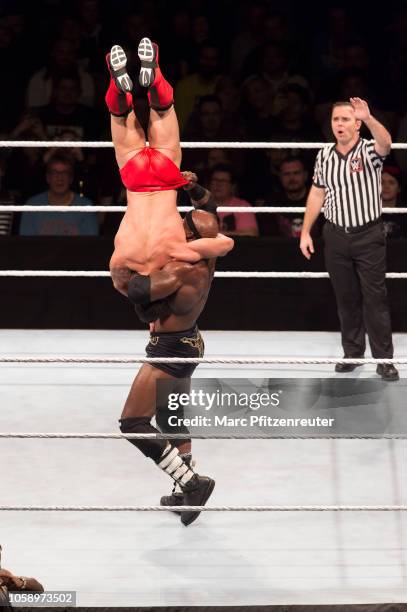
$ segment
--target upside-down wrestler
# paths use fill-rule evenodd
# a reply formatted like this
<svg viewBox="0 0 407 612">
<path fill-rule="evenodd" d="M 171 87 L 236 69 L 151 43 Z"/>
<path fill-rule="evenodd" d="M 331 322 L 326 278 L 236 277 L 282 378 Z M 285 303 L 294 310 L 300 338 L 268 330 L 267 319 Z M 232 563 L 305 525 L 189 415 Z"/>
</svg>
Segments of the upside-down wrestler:
<svg viewBox="0 0 407 612">
<path fill-rule="evenodd" d="M 164 268 L 149 275 L 134 274 L 128 283 L 122 280 L 121 291 L 127 294 L 141 320 L 150 324 L 150 341 L 146 348 L 147 357 L 204 357 L 204 343 L 196 323 L 206 303 L 215 269 L 215 259 L 202 259 L 196 263 L 170 262 Z M 167 402 L 168 393 L 190 393 L 190 378 L 197 364 L 158 363 L 143 365 L 135 378 L 121 416 L 120 428 L 123 433 L 155 433 L 159 432 L 151 424 L 151 419 L 155 414 L 157 426 L 163 433 L 189 433 L 187 428 L 171 427 L 168 423 L 169 412 Z M 195 474 L 191 464 L 191 439 L 173 439 L 169 441 L 162 439 L 128 439 L 146 456 L 154 460 L 157 465 L 171 476 L 175 483 L 172 495 L 161 498 L 161 504 L 169 506 L 184 505 L 204 505 L 212 492 L 215 484 L 213 479 Z M 216 206 L 207 190 L 194 183 L 194 174 L 184 173 L 193 181 L 190 193 L 194 205 L 203 209 L 191 211 L 185 216 L 183 224 L 185 235 L 189 243 L 206 237 L 210 238 L 216 236 L 218 231 L 218 221 L 215 214 Z M 183 511 L 180 519 L 185 526 L 191 524 L 200 514 L 196 511 Z M 164 394 L 160 394 L 157 387 L 158 381 L 165 381 Z M 182 418 L 181 410 L 177 410 L 177 417 Z"/>
<path fill-rule="evenodd" d="M 127 59 L 122 47 L 114 45 L 106 58 L 111 77 L 105 100 L 111 115 L 111 129 L 116 158 L 123 183 L 127 189 L 127 209 L 115 238 L 115 249 L 110 262 L 111 277 L 116 288 L 121 286 L 123 277 L 129 279 L 133 270 L 146 276 L 154 270 L 161 268 L 172 259 L 194 263 L 204 257 L 216 257 L 224 255 L 233 247 L 233 241 L 219 233 L 213 238 L 196 240 L 194 244 L 187 244 L 181 218 L 176 207 L 176 188 L 187 184 L 180 171 L 181 153 L 178 122 L 173 103 L 173 89 L 163 76 L 158 63 L 159 52 L 158 46 L 147 38 L 142 38 L 138 48 L 138 53 L 141 63 L 139 81 L 142 86 L 148 88 L 148 97 L 150 108 L 148 131 L 149 146 L 146 146 L 146 136 L 133 110 L 132 81 L 126 70 Z"/>
</svg>

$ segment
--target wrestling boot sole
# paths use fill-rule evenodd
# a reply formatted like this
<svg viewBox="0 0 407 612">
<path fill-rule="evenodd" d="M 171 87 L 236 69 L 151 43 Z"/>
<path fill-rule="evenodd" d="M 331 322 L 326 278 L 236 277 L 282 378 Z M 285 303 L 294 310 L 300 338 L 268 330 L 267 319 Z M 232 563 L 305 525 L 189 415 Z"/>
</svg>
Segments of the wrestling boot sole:
<svg viewBox="0 0 407 612">
<path fill-rule="evenodd" d="M 204 506 L 212 493 L 215 486 L 215 481 L 209 477 L 203 476 L 197 476 L 199 483 L 197 487 L 191 490 L 184 490 L 184 505 L 193 506 Z M 181 512 L 181 521 L 186 527 L 192 523 L 198 518 L 200 511 L 195 512 L 191 511 L 186 512 Z"/>
<path fill-rule="evenodd" d="M 114 79 L 118 88 L 124 93 L 132 91 L 133 87 L 132 81 L 126 70 L 127 58 L 125 53 L 121 46 L 115 44 L 111 49 L 108 59 L 112 76 Z"/>
<path fill-rule="evenodd" d="M 138 54 L 141 64 L 139 79 L 140 85 L 147 88 L 151 86 L 155 79 L 155 68 L 157 67 L 158 57 L 158 46 L 151 41 L 150 39 L 145 37 L 140 42 L 138 48 Z"/>
</svg>

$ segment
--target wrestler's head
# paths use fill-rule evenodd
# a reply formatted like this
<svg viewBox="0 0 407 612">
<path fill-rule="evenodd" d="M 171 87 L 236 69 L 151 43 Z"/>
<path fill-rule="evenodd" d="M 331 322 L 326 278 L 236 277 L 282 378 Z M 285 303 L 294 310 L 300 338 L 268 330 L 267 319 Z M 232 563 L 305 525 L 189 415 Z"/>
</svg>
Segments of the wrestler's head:
<svg viewBox="0 0 407 612">
<path fill-rule="evenodd" d="M 183 223 L 187 241 L 190 241 L 201 238 L 213 238 L 217 236 L 219 229 L 218 221 L 214 214 L 198 209 L 190 211 L 185 215 Z"/>
</svg>

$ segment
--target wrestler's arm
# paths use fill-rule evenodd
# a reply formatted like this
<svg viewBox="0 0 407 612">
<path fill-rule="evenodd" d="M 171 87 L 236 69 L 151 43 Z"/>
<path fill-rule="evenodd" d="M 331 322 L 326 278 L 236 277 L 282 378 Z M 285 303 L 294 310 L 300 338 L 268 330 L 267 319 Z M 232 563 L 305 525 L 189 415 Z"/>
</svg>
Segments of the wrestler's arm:
<svg viewBox="0 0 407 612">
<path fill-rule="evenodd" d="M 176 292 L 183 284 L 188 277 L 193 267 L 192 265 L 184 262 L 171 262 L 162 269 L 155 271 L 149 276 L 134 274 L 128 285 L 128 298 L 134 304 L 145 304 L 166 298 Z"/>
<path fill-rule="evenodd" d="M 180 261 L 185 261 L 193 263 L 198 261 L 201 259 L 210 259 L 224 256 L 234 247 L 234 240 L 220 233 L 214 238 L 202 238 L 189 242 L 184 245 L 176 245 L 170 250 L 169 254 L 172 259 Z M 194 257 L 190 259 L 189 253 L 192 253 Z"/>
<path fill-rule="evenodd" d="M 198 179 L 196 174 L 190 171 L 183 171 L 182 174 L 185 179 L 188 180 L 188 184 L 183 186 L 184 191 L 188 194 L 193 205 L 196 209 L 200 209 L 211 213 L 216 214 L 217 207 L 218 205 L 213 198 L 211 192 L 207 189 L 198 184 Z"/>
<path fill-rule="evenodd" d="M 127 298 L 128 286 L 132 276 L 136 273 L 127 268 L 111 267 L 110 272 L 113 284 L 115 289 Z"/>
</svg>

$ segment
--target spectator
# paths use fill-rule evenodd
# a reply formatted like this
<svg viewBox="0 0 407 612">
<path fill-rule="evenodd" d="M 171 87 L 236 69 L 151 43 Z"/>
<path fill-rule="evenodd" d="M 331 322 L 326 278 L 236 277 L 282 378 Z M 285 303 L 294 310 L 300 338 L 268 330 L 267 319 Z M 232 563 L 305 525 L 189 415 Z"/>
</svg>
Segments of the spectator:
<svg viewBox="0 0 407 612">
<path fill-rule="evenodd" d="M 237 184 L 231 166 L 220 164 L 212 168 L 209 180 L 209 189 L 212 193 L 213 199 L 217 202 L 219 206 L 251 206 L 248 202 L 235 196 Z M 255 213 L 244 213 L 240 214 L 232 213 L 223 213 L 219 213 L 221 231 L 227 235 L 234 236 L 258 236 L 259 233 Z"/>
<path fill-rule="evenodd" d="M 223 164 L 231 165 L 230 154 L 229 156 L 230 150 L 228 150 L 217 148 L 212 149 L 208 149 L 205 164 L 201 172 L 200 179 L 200 184 L 208 184 L 211 171 L 216 165 Z M 183 189 L 178 191 L 177 196 L 177 206 L 190 206 L 190 199 L 186 190 Z"/>
<path fill-rule="evenodd" d="M 244 16 L 245 29 L 239 34 L 234 39 L 231 50 L 231 65 L 235 78 L 239 77 L 245 61 L 248 55 L 257 47 L 265 41 L 266 33 L 266 25 L 267 9 L 264 3 L 259 2 L 249 3 L 247 10 L 247 15 Z"/>
<path fill-rule="evenodd" d="M 346 46 L 344 50 L 343 66 L 344 70 L 351 70 L 355 69 L 360 71 L 368 75 L 370 68 L 370 60 L 368 51 L 365 45 L 362 42 L 354 40 L 356 41 L 350 41 Z"/>
<path fill-rule="evenodd" d="M 282 92 L 287 85 L 296 84 L 308 91 L 309 85 L 306 79 L 301 75 L 292 73 L 289 67 L 289 60 L 287 52 L 283 46 L 269 42 L 262 47 L 256 50 L 248 59 L 248 68 L 246 71 L 246 76 L 251 76 L 254 72 L 248 70 L 254 66 L 259 66 L 258 73 L 268 81 L 270 85 L 272 100 L 272 111 L 273 115 L 277 115 L 281 110 L 284 98 Z"/>
<path fill-rule="evenodd" d="M 80 97 L 79 102 L 87 106 L 93 106 L 94 102 L 94 84 L 91 75 L 78 65 L 77 52 L 75 48 L 75 44 L 69 40 L 59 39 L 53 43 L 51 50 L 49 53 L 47 64 L 33 75 L 29 82 L 26 94 L 27 107 L 35 107 L 47 105 L 50 101 L 53 88 L 53 81 L 62 76 L 70 76 L 78 74 L 80 82 Z"/>
<path fill-rule="evenodd" d="M 345 48 L 348 41 L 352 34 L 352 30 L 350 20 L 345 8 L 339 5 L 331 6 L 327 5 L 326 23 L 322 24 L 321 31 L 321 35 L 315 37 L 313 56 L 313 60 L 314 66 L 313 71 L 316 77 L 319 78 L 322 84 L 327 78 L 331 77 L 343 69 L 344 63 Z"/>
<path fill-rule="evenodd" d="M 2 156 L 0 159 L 0 205 L 3 206 L 11 205 L 15 204 L 15 199 L 11 193 L 5 188 L 4 183 L 4 179 L 6 172 L 6 161 Z M 0 235 L 10 235 L 12 231 L 13 221 L 14 217 L 14 213 L 5 211 L 6 212 L 0 212 Z"/>
<path fill-rule="evenodd" d="M 6 27 L 4 20 L 0 24 L 0 60 L 2 67 L 2 74 L 5 83 L 13 83 L 13 95 L 2 95 L 0 99 L 0 131 L 6 131 L 10 130 L 17 120 L 23 109 L 24 87 L 24 73 L 26 68 L 22 61 L 21 56 L 16 54 L 16 50 L 13 39 L 13 33 L 10 27 Z M 15 74 L 19 74 L 19 78 L 15 79 Z"/>
<path fill-rule="evenodd" d="M 237 126 L 232 124 L 228 121 L 228 117 L 224 115 L 220 99 L 213 95 L 208 95 L 200 98 L 197 111 L 191 119 L 182 135 L 184 140 L 216 142 L 223 141 L 242 140 L 245 136 L 244 131 Z M 188 168 L 200 175 L 207 167 L 208 152 L 204 149 L 186 149 L 183 154 L 183 166 Z M 242 172 L 244 163 L 244 154 L 238 150 L 230 150 L 230 156 L 231 162 L 236 171 Z"/>
<path fill-rule="evenodd" d="M 250 140 L 269 140 L 272 132 L 273 127 L 275 127 L 275 120 L 272 113 L 272 92 L 270 84 L 264 77 L 253 75 L 243 83 L 242 90 L 242 113 L 245 119 L 247 135 Z"/>
<path fill-rule="evenodd" d="M 9 571 L 1 567 L 1 554 L 2 548 L 0 544 L 0 608 L 3 610 L 11 610 L 11 606 L 9 600 L 9 591 L 15 592 L 26 591 L 42 593 L 44 592 L 43 586 L 34 578 L 30 578 L 23 576 L 16 576 Z"/>
<path fill-rule="evenodd" d="M 101 16 L 100 0 L 77 0 L 76 4 L 79 15 L 79 22 L 81 34 L 81 43 L 79 53 L 79 57 L 84 61 L 86 69 L 92 72 L 96 69 L 100 61 L 100 57 L 103 52 L 106 45 L 103 23 Z"/>
<path fill-rule="evenodd" d="M 81 147 L 75 146 L 71 148 L 63 148 L 63 156 L 70 159 L 74 167 L 74 180 L 72 188 L 79 193 L 82 198 L 84 195 L 92 200 L 96 201 L 100 193 L 99 187 L 100 183 L 101 166 L 100 161 L 105 155 L 102 150 L 100 157 L 97 159 L 95 152 L 85 154 Z M 75 131 L 68 128 L 62 131 L 54 140 L 61 141 L 78 141 L 80 139 Z M 56 147 L 46 149 L 43 158 L 45 166 L 51 158 L 60 154 L 61 149 Z M 103 176 L 106 174 L 103 169 Z"/>
<path fill-rule="evenodd" d="M 299 85 L 293 84 L 288 84 L 281 92 L 281 108 L 271 134 L 271 140 L 280 141 L 294 141 L 298 142 L 305 141 L 319 141 L 323 138 L 321 131 L 313 119 L 310 111 L 311 107 L 311 103 L 308 91 Z M 316 155 L 312 154 L 312 160 Z"/>
<path fill-rule="evenodd" d="M 281 193 L 279 175 L 279 169 L 282 162 L 290 156 L 289 150 L 282 148 L 274 148 L 265 151 L 265 155 L 258 157 L 258 165 L 254 168 L 252 162 L 245 181 L 243 193 L 247 195 L 251 201 L 255 202 L 255 206 L 265 206 L 269 205 L 274 196 Z M 277 235 L 278 231 L 276 221 L 276 216 L 273 214 L 262 213 L 257 216 L 261 235 Z M 260 153 L 260 151 L 250 152 L 251 154 Z"/>
<path fill-rule="evenodd" d="M 58 21 L 56 26 L 57 38 L 69 41 L 73 46 L 75 50 L 76 57 L 78 57 L 81 64 L 83 63 L 83 59 L 80 57 L 81 41 L 82 32 L 81 31 L 81 26 L 79 21 L 70 16 L 65 15 Z"/>
<path fill-rule="evenodd" d="M 69 76 L 61 76 L 55 79 L 53 83 L 52 97 L 49 104 L 37 108 L 36 112 L 45 128 L 47 138 L 51 140 L 55 139 L 59 139 L 61 133 L 67 129 L 75 132 L 79 140 L 94 140 L 98 131 L 94 111 L 80 103 L 80 80 L 78 75 L 73 74 Z"/>
<path fill-rule="evenodd" d="M 384 208 L 394 208 L 403 204 L 400 202 L 401 184 L 401 172 L 397 165 L 392 165 L 388 164 L 383 167 L 382 174 L 382 204 Z M 387 238 L 398 238 L 407 235 L 407 222 L 406 224 L 407 215 L 403 214 L 383 214 L 382 217 L 385 233 Z"/>
<path fill-rule="evenodd" d="M 220 75 L 219 62 L 219 52 L 217 47 L 207 40 L 201 47 L 199 51 L 198 67 L 196 72 L 181 79 L 178 83 L 175 89 L 175 101 L 178 119 L 181 131 L 186 126 L 188 119 L 194 109 L 196 102 L 203 96 L 214 93 L 216 85 Z"/>
<path fill-rule="evenodd" d="M 174 9 L 168 17 L 169 20 L 168 25 L 172 34 L 171 39 L 167 44 L 164 40 L 160 46 L 163 50 L 162 54 L 167 60 L 166 72 L 170 82 L 176 82 L 187 76 L 192 69 L 190 50 L 192 44 L 191 23 L 191 16 L 185 8 L 174 8 Z M 144 29 L 136 40 L 140 40 L 145 34 L 146 30 Z"/>
<path fill-rule="evenodd" d="M 27 147 L 14 149 L 9 160 L 7 172 L 7 186 L 15 195 L 18 203 L 23 203 L 29 197 L 35 193 L 43 190 L 46 184 L 43 177 L 44 173 L 43 154 L 43 150 L 33 147 Z M 42 123 L 33 111 L 27 111 L 13 130 L 10 135 L 10 139 L 25 140 L 46 140 L 47 138 Z"/>
<path fill-rule="evenodd" d="M 47 236 L 68 235 L 72 236 L 81 235 L 98 235 L 98 221 L 96 213 L 86 213 L 28 212 L 23 212 L 20 225 L 20 235 Z M 49 187 L 48 191 L 33 196 L 25 203 L 29 205 L 61 205 L 66 206 L 90 205 L 94 204 L 85 197 L 81 198 L 78 194 L 72 191 L 71 187 L 74 176 L 73 162 L 68 158 L 56 155 L 48 161 L 46 168 L 46 179 Z"/>
<path fill-rule="evenodd" d="M 279 194 L 271 198 L 271 204 L 275 206 L 282 206 L 305 207 L 308 193 L 308 172 L 304 160 L 300 157 L 296 157 L 292 156 L 282 161 L 279 170 L 279 179 L 282 190 Z M 278 228 L 278 233 L 282 236 L 290 238 L 299 238 L 301 234 L 304 213 L 285 213 L 276 215 Z M 314 229 L 314 236 L 320 231 L 315 224 Z"/>
<path fill-rule="evenodd" d="M 400 168 L 405 177 L 407 177 L 407 149 L 395 151 L 395 157 Z M 402 118 L 398 129 L 397 136 L 397 142 L 407 143 L 407 111 Z M 406 187 L 406 184 L 403 184 L 403 187 Z"/>
<path fill-rule="evenodd" d="M 137 49 L 140 39 L 144 37 L 148 32 L 150 35 L 149 27 L 146 21 L 146 17 L 140 10 L 140 6 L 137 10 L 129 13 L 124 16 L 121 27 L 124 37 L 124 48 L 126 48 L 126 56 L 128 51 L 128 50 Z M 180 32 L 174 32 L 174 44 L 177 44 L 177 36 Z"/>
<path fill-rule="evenodd" d="M 205 14 L 199 14 L 194 17 L 192 23 L 192 35 L 194 43 L 198 48 L 208 41 L 210 37 L 210 28 L 208 18 Z"/>
<path fill-rule="evenodd" d="M 404 114 L 407 105 L 407 7 L 404 2 L 399 4 L 402 5 L 396 8 L 391 16 L 391 20 L 387 27 L 383 20 L 387 12 L 383 12 L 380 27 L 380 33 L 382 44 L 380 46 L 380 59 L 385 53 L 385 63 L 376 70 L 376 78 L 381 75 L 380 91 L 384 99 L 385 108 L 393 110 L 399 114 Z"/>
<path fill-rule="evenodd" d="M 0 607 L 4 606 L 9 609 L 11 609 L 9 602 L 9 591 L 16 592 L 28 591 L 32 592 L 43 593 L 45 588 L 34 578 L 13 575 L 11 572 L 5 569 L 0 569 Z"/>
<path fill-rule="evenodd" d="M 219 99 L 221 103 L 223 111 L 227 116 L 230 122 L 236 125 L 240 125 L 242 120 L 239 112 L 240 102 L 240 93 L 236 83 L 229 75 L 222 75 L 218 81 L 215 90 L 215 94 Z"/>
</svg>

